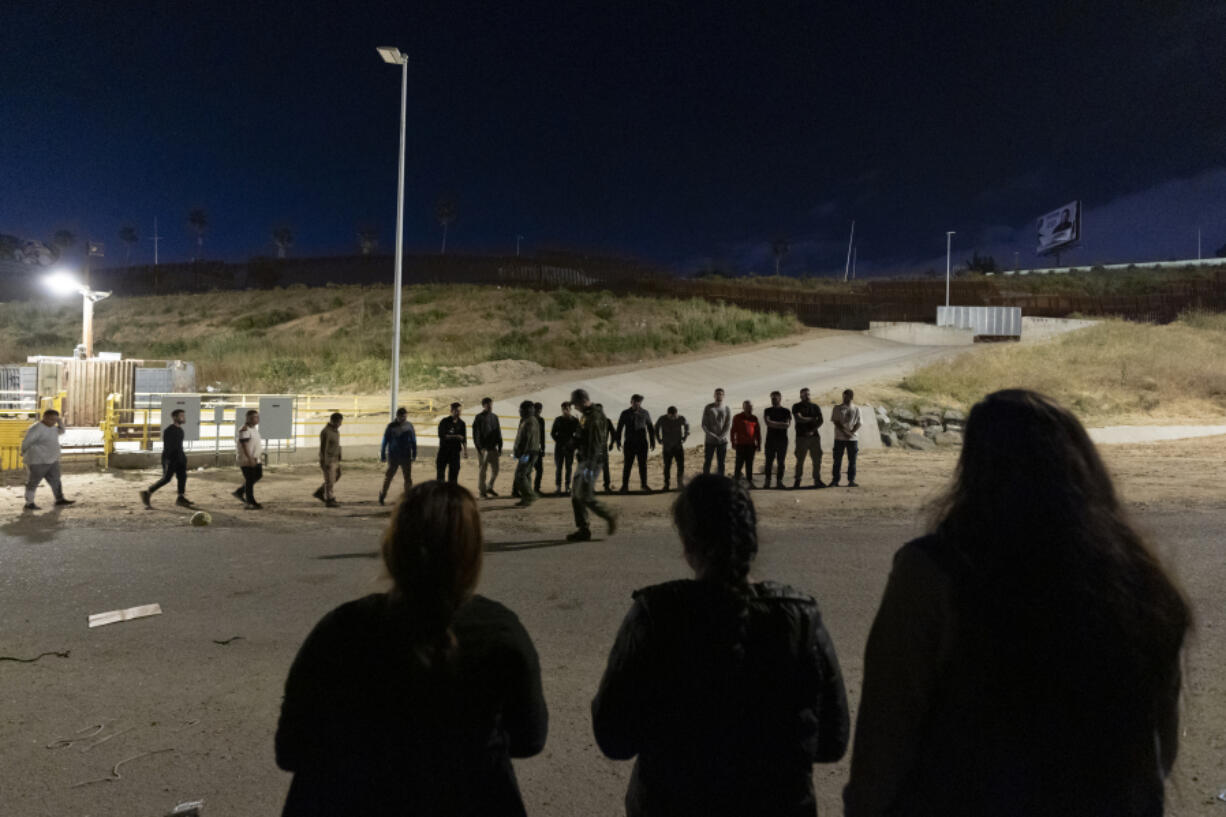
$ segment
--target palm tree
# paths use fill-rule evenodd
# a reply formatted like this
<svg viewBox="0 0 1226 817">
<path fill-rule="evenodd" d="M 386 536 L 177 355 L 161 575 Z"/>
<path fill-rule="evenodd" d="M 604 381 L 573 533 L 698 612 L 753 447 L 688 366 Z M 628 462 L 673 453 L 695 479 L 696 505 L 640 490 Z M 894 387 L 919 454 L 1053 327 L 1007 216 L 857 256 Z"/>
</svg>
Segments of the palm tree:
<svg viewBox="0 0 1226 817">
<path fill-rule="evenodd" d="M 442 244 L 440 254 L 445 254 L 448 227 L 457 218 L 457 203 L 454 197 L 450 196 L 443 196 L 436 204 L 436 218 L 443 227 L 443 231 Z"/>
<path fill-rule="evenodd" d="M 787 255 L 790 250 L 790 245 L 786 238 L 778 237 L 772 241 L 771 249 L 775 259 L 775 275 L 780 276 L 780 265 L 783 258 Z"/>
<path fill-rule="evenodd" d="M 203 252 L 203 236 L 208 227 L 208 219 L 207 212 L 201 208 L 195 208 L 190 211 L 187 219 L 190 226 L 196 234 L 197 242 L 197 256 L 194 260 L 202 260 Z"/>
<path fill-rule="evenodd" d="M 286 258 L 286 254 L 289 247 L 293 245 L 294 237 L 292 229 L 287 226 L 281 226 L 272 230 L 271 235 L 273 241 L 277 248 L 277 257 L 281 259 Z"/>
<path fill-rule="evenodd" d="M 118 236 L 125 245 L 126 249 L 125 262 L 125 266 L 130 265 L 130 257 L 132 249 L 139 240 L 139 237 L 135 228 L 131 225 L 122 227 L 119 232 Z"/>
<path fill-rule="evenodd" d="M 359 229 L 357 234 L 358 244 L 362 255 L 370 255 L 377 246 L 378 242 L 377 232 L 374 228 L 365 227 Z"/>
</svg>

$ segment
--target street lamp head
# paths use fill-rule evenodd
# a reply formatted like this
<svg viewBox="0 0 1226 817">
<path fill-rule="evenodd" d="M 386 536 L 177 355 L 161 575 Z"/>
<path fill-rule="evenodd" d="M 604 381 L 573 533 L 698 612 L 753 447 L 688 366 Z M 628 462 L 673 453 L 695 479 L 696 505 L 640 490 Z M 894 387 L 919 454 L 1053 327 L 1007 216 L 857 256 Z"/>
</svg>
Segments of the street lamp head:
<svg viewBox="0 0 1226 817">
<path fill-rule="evenodd" d="M 378 52 L 385 62 L 391 64 L 402 65 L 406 64 L 408 60 L 408 56 L 400 51 L 397 47 L 389 46 L 376 47 Z"/>
<path fill-rule="evenodd" d="M 55 295 L 64 296 L 82 293 L 87 288 L 71 273 L 62 269 L 53 271 L 44 277 L 42 282 L 45 287 Z"/>
</svg>

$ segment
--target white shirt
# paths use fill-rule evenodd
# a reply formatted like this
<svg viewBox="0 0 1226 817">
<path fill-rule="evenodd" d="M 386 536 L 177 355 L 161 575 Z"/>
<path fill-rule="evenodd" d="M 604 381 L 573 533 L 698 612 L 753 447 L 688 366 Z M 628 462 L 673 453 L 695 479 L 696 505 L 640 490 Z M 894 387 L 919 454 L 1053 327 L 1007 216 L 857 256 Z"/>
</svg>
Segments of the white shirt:
<svg viewBox="0 0 1226 817">
<path fill-rule="evenodd" d="M 835 426 L 835 440 L 854 441 L 858 440 L 857 434 L 854 430 L 861 425 L 860 409 L 853 404 L 847 405 L 839 404 L 832 409 L 831 418 Z M 846 432 L 842 429 L 846 428 Z"/>
<path fill-rule="evenodd" d="M 50 427 L 39 421 L 28 429 L 23 439 L 21 450 L 23 459 L 27 464 L 38 465 L 52 464 L 58 462 L 60 457 L 60 447 L 59 438 L 65 431 L 57 425 Z"/>
<path fill-rule="evenodd" d="M 236 433 L 236 454 L 239 466 L 252 466 L 261 464 L 261 456 L 263 452 L 263 443 L 257 427 L 250 427 L 242 426 Z M 244 456 L 243 441 L 247 441 L 247 456 Z"/>
</svg>

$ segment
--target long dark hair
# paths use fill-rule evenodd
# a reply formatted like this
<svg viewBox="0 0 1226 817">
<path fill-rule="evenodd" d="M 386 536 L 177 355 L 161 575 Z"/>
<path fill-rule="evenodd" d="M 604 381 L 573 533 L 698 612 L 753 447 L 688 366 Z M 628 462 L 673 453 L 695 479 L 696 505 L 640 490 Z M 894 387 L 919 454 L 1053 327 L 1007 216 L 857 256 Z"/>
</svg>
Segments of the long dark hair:
<svg viewBox="0 0 1226 817">
<path fill-rule="evenodd" d="M 456 644 L 451 625 L 456 609 L 470 597 L 477 583 L 482 563 L 483 537 L 480 516 L 471 493 L 463 487 L 445 482 L 429 481 L 413 486 L 398 503 L 382 539 L 382 558 L 394 585 L 390 595 L 397 608 L 405 613 L 415 650 L 421 662 L 427 667 L 446 662 L 452 655 Z"/>
<path fill-rule="evenodd" d="M 723 584 L 737 591 L 746 590 L 750 565 L 758 550 L 755 509 L 747 488 L 743 483 L 715 474 L 705 474 L 691 479 L 681 492 L 673 507 L 673 517 L 687 556 L 704 578 Z"/>
<path fill-rule="evenodd" d="M 932 528 L 954 568 L 954 599 L 964 629 L 983 653 L 985 672 L 995 683 L 1032 699 L 1057 690 L 1109 688 L 1122 696 L 1153 696 L 1170 678 L 1192 619 L 1188 604 L 1155 555 L 1128 521 L 1101 458 L 1080 421 L 1051 399 L 1024 389 L 993 392 L 971 410 L 955 478 L 946 495 L 935 504 Z"/>
</svg>

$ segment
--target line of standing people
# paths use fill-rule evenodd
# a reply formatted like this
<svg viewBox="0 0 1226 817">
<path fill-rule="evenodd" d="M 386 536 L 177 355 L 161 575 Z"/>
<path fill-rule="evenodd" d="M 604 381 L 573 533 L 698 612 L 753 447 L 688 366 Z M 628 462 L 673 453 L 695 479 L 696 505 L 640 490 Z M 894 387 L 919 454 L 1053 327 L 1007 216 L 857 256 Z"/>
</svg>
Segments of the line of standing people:
<svg viewBox="0 0 1226 817">
<path fill-rule="evenodd" d="M 1183 595 L 1125 516 L 1093 443 L 1073 414 L 1032 392 L 1008 391 L 989 395 L 971 411 L 955 478 L 939 503 L 928 533 L 898 549 L 866 646 L 850 776 L 842 794 L 846 817 L 935 817 L 939 815 L 1160 816 L 1179 741 L 1180 661 L 1192 614 Z M 511 760 L 541 753 L 548 735 L 548 711 L 533 640 L 513 612 L 476 592 L 483 550 L 480 514 L 470 493 L 456 485 L 432 482 L 416 486 L 401 499 L 381 543 L 393 590 L 344 604 L 324 617 L 304 642 L 289 671 L 276 739 L 276 762 L 293 775 L 284 815 L 443 814 L 525 815 Z M 836 650 L 812 595 L 750 574 L 759 548 L 756 511 L 746 483 L 710 473 L 690 480 L 673 506 L 673 518 L 692 577 L 635 590 L 591 704 L 592 735 L 606 757 L 635 761 L 624 800 L 626 815 L 816 816 L 813 764 L 837 762 L 848 748 L 851 720 Z M 571 399 L 581 409 L 580 480 L 595 481 L 597 450 L 606 450 L 598 411 L 579 390 Z"/>
</svg>

